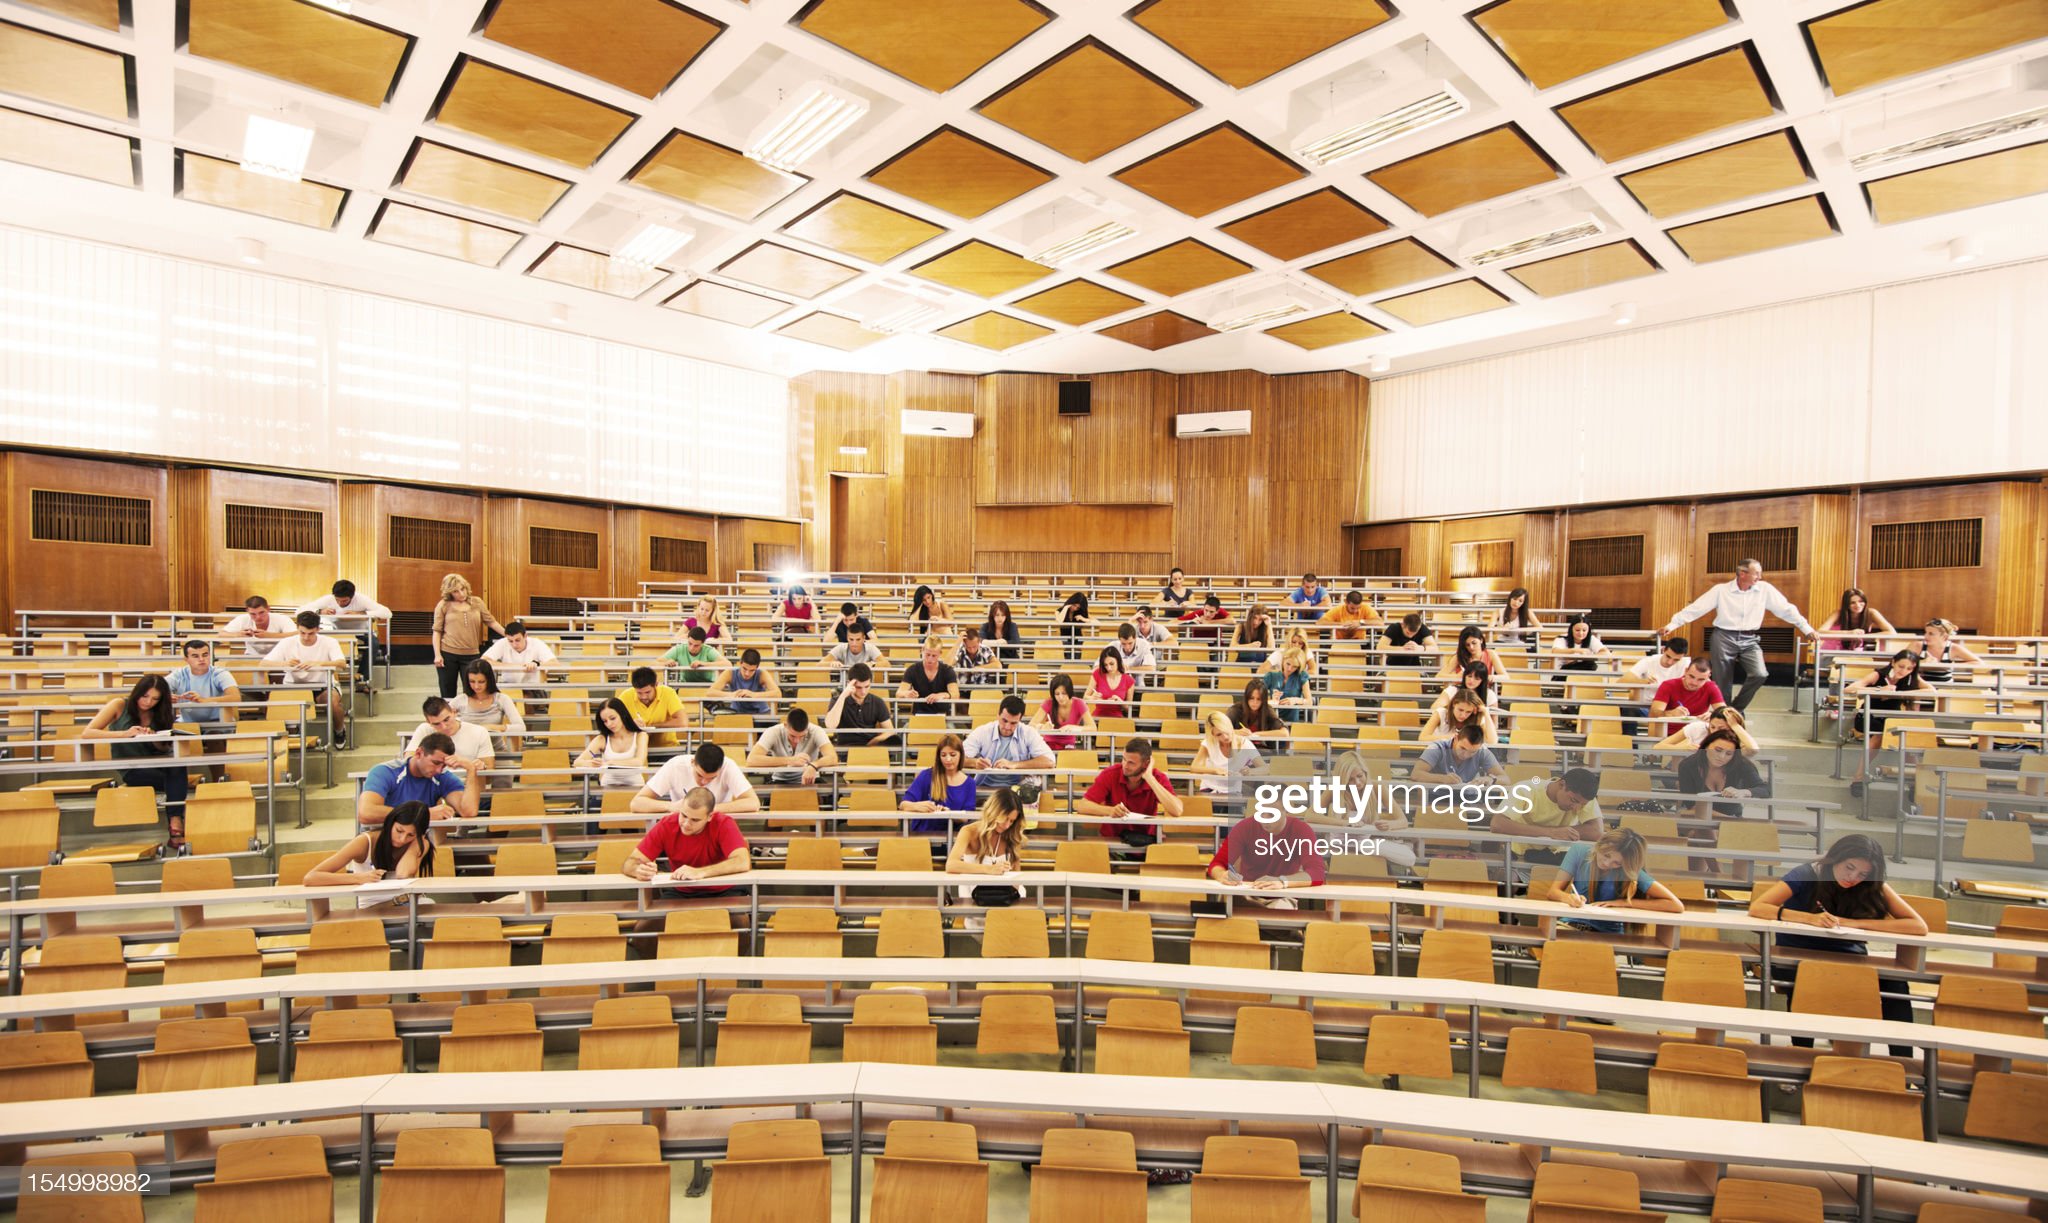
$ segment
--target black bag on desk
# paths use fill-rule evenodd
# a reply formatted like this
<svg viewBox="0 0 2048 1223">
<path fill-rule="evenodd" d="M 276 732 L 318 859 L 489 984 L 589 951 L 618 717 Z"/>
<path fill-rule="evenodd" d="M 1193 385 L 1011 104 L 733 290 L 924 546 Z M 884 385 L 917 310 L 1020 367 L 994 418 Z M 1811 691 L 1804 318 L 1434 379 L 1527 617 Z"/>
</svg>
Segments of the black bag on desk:
<svg viewBox="0 0 2048 1223">
<path fill-rule="evenodd" d="M 975 885 L 972 890 L 971 896 L 974 904 L 984 908 L 1008 907 L 1015 905 L 1020 898 L 1017 889 L 1012 885 Z"/>
</svg>

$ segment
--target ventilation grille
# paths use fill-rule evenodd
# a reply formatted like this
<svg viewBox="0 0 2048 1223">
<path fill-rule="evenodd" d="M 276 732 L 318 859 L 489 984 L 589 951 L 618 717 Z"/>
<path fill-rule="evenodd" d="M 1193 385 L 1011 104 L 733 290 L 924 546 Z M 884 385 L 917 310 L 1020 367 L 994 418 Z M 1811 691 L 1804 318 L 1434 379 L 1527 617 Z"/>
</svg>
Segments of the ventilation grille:
<svg viewBox="0 0 2048 1223">
<path fill-rule="evenodd" d="M 1767 572 L 1797 569 L 1798 527 L 1782 527 L 1744 531 L 1713 532 L 1708 535 L 1706 569 L 1709 574 L 1730 573 L 1741 560 L 1755 558 Z"/>
<path fill-rule="evenodd" d="M 31 491 L 31 538 L 39 541 L 149 547 L 152 543 L 151 503 L 147 499 L 38 489 Z"/>
<path fill-rule="evenodd" d="M 649 540 L 649 569 L 659 573 L 708 575 L 708 546 L 707 541 L 657 536 L 651 536 Z"/>
<path fill-rule="evenodd" d="M 410 559 L 462 564 L 471 563 L 471 525 L 466 523 L 392 515 L 389 519 L 389 555 L 396 559 Z"/>
<path fill-rule="evenodd" d="M 1642 610 L 1637 607 L 1595 607 L 1588 610 L 1587 619 L 1596 632 L 1608 631 L 1637 630 L 1642 628 Z"/>
<path fill-rule="evenodd" d="M 538 566 L 593 570 L 598 569 L 599 536 L 594 532 L 535 527 L 530 530 L 530 563 Z"/>
<path fill-rule="evenodd" d="M 323 554 L 324 515 L 320 512 L 269 506 L 234 504 L 225 504 L 225 547 L 230 550 L 284 553 Z"/>
<path fill-rule="evenodd" d="M 432 612 L 406 611 L 393 610 L 389 629 L 394 637 L 430 638 L 432 630 Z"/>
<path fill-rule="evenodd" d="M 1454 579 L 1483 579 L 1512 577 L 1514 570 L 1514 543 L 1510 539 L 1451 544 L 1449 555 L 1449 578 Z"/>
<path fill-rule="evenodd" d="M 544 596 L 530 596 L 528 614 L 535 616 L 558 617 L 574 617 L 582 614 L 582 604 L 580 599 L 572 597 Z"/>
<path fill-rule="evenodd" d="M 1361 576 L 1402 576 L 1402 565 L 1403 549 L 1399 547 L 1358 549 L 1356 561 L 1356 573 Z"/>
<path fill-rule="evenodd" d="M 1869 569 L 1875 570 L 1947 569 L 1980 567 L 1982 563 L 1983 522 L 1981 518 L 1876 524 L 1871 532 Z"/>
<path fill-rule="evenodd" d="M 798 549 L 793 545 L 770 543 L 756 543 L 753 547 L 753 566 L 756 570 L 767 571 L 777 571 L 796 566 L 798 562 Z"/>
<path fill-rule="evenodd" d="M 1625 535 L 1570 540 L 1568 547 L 1568 577 L 1579 578 L 1641 576 L 1643 569 L 1644 535 Z"/>
</svg>

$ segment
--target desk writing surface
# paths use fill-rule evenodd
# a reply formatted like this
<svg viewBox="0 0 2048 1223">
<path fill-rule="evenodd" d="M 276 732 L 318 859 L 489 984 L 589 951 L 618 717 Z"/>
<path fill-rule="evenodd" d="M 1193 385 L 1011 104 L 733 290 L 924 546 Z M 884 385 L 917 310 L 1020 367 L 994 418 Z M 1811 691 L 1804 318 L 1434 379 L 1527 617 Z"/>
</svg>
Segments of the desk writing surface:
<svg viewBox="0 0 2048 1223">
<path fill-rule="evenodd" d="M 1197 1119 L 1324 1122 L 1331 1116 L 1316 1084 L 1258 1081 L 1255 1091 L 1246 1091 L 1253 1083 L 1205 1079 L 857 1063 L 861 1073 L 856 1096 L 865 1103 L 926 1103 L 937 1100 L 964 1107 L 1146 1116 L 1177 1116 Z"/>
<path fill-rule="evenodd" d="M 352 1078 L 70 1100 L 54 1100 L 0 1105 L 0 1141 L 33 1142 L 115 1133 L 287 1120 L 358 1112 L 378 1088 L 395 1076 L 368 1076 Z"/>
<path fill-rule="evenodd" d="M 859 1075 L 856 1064 L 799 1064 L 786 1066 L 715 1067 L 647 1070 L 555 1071 L 445 1075 L 419 1074 L 392 1076 L 366 1100 L 372 1113 L 529 1111 L 559 1108 L 620 1109 L 791 1103 L 852 1100 Z"/>
<path fill-rule="evenodd" d="M 1947 1141 L 1936 1144 L 1852 1131 L 1828 1131 L 1853 1152 L 1857 1160 L 1879 1170 L 1881 1175 L 1895 1175 L 1894 1169 L 1911 1174 L 1910 1179 L 1922 1179 L 1969 1189 L 2023 1193 L 2035 1197 L 2048 1197 L 2048 1157 L 2014 1150 Z"/>
</svg>

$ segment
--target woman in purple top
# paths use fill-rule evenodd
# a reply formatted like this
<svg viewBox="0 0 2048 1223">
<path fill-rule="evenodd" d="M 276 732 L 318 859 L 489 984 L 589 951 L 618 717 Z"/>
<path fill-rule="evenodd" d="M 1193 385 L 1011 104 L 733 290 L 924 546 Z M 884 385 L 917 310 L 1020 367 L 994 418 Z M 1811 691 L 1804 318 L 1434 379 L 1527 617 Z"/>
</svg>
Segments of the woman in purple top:
<svg viewBox="0 0 2048 1223">
<path fill-rule="evenodd" d="M 940 811 L 975 811 L 977 802 L 977 782 L 964 769 L 964 744 L 959 735 L 948 733 L 937 742 L 934 755 L 935 766 L 921 770 L 901 797 L 898 810 L 910 813 L 928 813 Z M 915 820 L 908 824 L 912 833 L 947 831 L 951 826 L 947 820 Z"/>
</svg>

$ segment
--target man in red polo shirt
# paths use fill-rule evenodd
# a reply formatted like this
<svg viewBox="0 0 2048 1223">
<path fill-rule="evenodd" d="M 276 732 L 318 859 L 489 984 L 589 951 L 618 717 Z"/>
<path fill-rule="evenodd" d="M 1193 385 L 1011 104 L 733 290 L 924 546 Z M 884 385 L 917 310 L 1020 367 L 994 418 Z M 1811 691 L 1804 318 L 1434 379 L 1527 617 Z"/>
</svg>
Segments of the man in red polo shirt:
<svg viewBox="0 0 2048 1223">
<path fill-rule="evenodd" d="M 623 865 L 624 875 L 642 881 L 652 880 L 658 872 L 658 863 L 665 859 L 675 882 L 702 880 L 746 871 L 752 868 L 747 842 L 731 817 L 715 810 L 716 804 L 712 791 L 699 785 L 686 793 L 681 811 L 669 813 L 656 821 Z M 735 888 L 677 887 L 677 894 L 698 897 L 727 894 Z"/>
<path fill-rule="evenodd" d="M 1105 768 L 1095 779 L 1083 797 L 1075 802 L 1076 813 L 1124 820 L 1139 815 L 1164 815 L 1170 818 L 1182 815 L 1183 805 L 1166 774 L 1152 766 L 1154 748 L 1147 738 L 1135 737 L 1126 742 L 1121 765 Z M 1100 835 L 1119 838 L 1133 847 L 1150 844 L 1158 838 L 1156 826 L 1100 824 Z"/>
<path fill-rule="evenodd" d="M 1676 709 L 1682 709 L 1696 719 L 1712 706 L 1724 702 L 1722 691 L 1710 677 L 1710 659 L 1695 656 L 1685 671 L 1676 678 L 1664 681 L 1655 692 L 1650 709 L 1650 718 L 1659 718 Z M 1667 736 L 1676 732 L 1683 722 L 1666 722 L 1661 735 Z"/>
</svg>

